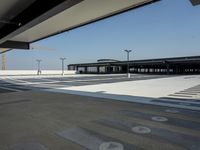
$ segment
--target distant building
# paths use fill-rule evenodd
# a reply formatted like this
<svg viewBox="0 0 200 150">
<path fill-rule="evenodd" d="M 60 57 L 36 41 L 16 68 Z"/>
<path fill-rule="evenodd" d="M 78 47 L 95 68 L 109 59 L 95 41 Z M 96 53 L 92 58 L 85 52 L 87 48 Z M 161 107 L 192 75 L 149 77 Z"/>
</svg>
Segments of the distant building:
<svg viewBox="0 0 200 150">
<path fill-rule="evenodd" d="M 157 74 L 200 74 L 200 56 L 191 56 L 189 57 L 180 57 L 166 58 L 154 59 L 136 60 L 132 60 L 128 62 L 126 61 L 121 61 L 110 59 L 101 59 L 99 60 L 95 63 L 90 63 L 72 64 L 68 65 L 68 69 L 71 70 L 75 70 L 79 73 L 90 74 L 100 74 L 121 73 L 126 73 L 127 71 L 127 65 L 129 62 L 129 69 L 131 73 L 136 73 Z"/>
</svg>

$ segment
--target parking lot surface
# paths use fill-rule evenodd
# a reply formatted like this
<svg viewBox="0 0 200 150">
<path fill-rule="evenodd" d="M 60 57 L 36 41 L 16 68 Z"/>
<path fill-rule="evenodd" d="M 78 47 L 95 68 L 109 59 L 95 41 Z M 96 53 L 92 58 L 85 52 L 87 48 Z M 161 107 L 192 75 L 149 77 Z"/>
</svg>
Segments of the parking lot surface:
<svg viewBox="0 0 200 150">
<path fill-rule="evenodd" d="M 133 102 L 121 101 L 117 101 L 113 99 L 69 94 L 57 92 L 50 92 L 47 90 L 58 88 L 65 86 L 71 87 L 72 86 L 76 87 L 93 86 L 97 81 L 99 85 L 122 82 L 126 82 L 131 80 L 134 82 L 145 80 L 160 79 L 171 78 L 167 76 L 148 76 L 142 75 L 128 80 L 124 75 L 120 76 L 86 77 L 72 77 L 54 78 L 50 77 L 40 78 L 17 78 L 11 77 L 2 79 L 0 82 L 0 147 L 1 150 L 21 150 L 25 149 L 32 150 L 62 150 L 66 149 L 75 150 L 149 150 L 200 150 L 200 110 L 186 109 L 181 108 L 134 102 L 138 100 L 142 101 L 144 97 L 131 97 Z M 186 99 L 170 97 L 158 98 L 144 98 L 160 103 L 167 103 L 172 102 L 171 106 L 175 105 L 181 101 L 190 101 L 189 105 L 193 104 L 198 107 L 199 99 Z M 188 91 L 198 91 L 199 86 L 194 86 L 185 91 L 186 95 Z"/>
</svg>

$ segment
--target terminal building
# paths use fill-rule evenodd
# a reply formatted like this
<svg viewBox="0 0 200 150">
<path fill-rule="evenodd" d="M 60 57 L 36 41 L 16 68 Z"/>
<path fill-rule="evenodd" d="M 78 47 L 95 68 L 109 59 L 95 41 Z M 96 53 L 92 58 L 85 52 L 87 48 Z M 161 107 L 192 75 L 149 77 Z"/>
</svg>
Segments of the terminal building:
<svg viewBox="0 0 200 150">
<path fill-rule="evenodd" d="M 138 60 L 124 61 L 120 61 L 112 59 L 101 59 L 94 63 L 69 64 L 68 66 L 68 70 L 75 70 L 79 73 L 90 74 L 101 74 L 126 73 L 129 68 L 130 73 L 134 73 L 155 74 L 200 74 L 200 56 L 191 56 L 189 57 L 178 57 L 168 58 L 152 59 Z"/>
</svg>

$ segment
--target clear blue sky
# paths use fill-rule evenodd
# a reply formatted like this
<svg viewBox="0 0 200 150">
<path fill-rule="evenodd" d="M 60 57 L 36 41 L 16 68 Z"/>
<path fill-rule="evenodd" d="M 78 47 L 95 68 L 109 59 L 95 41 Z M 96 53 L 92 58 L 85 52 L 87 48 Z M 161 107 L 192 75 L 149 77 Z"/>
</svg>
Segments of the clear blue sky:
<svg viewBox="0 0 200 150">
<path fill-rule="evenodd" d="M 154 58 L 180 56 L 189 56 L 200 55 L 200 6 L 193 7 L 189 1 L 190 0 L 163 0 L 160 2 L 137 9 L 128 12 L 108 19 L 67 32 L 61 34 L 35 43 L 36 44 L 56 48 L 56 51 L 38 50 L 31 51 L 15 50 L 7 53 L 7 65 L 8 69 L 36 69 L 37 67 L 35 59 L 42 59 L 42 69 L 61 69 L 61 64 L 60 57 L 67 57 L 66 65 L 71 63 L 94 62 L 98 59 L 103 58 L 111 58 L 121 60 L 126 60 L 126 54 L 121 50 L 126 49 L 132 49 L 134 53 L 131 53 L 131 59 L 139 59 Z"/>
</svg>

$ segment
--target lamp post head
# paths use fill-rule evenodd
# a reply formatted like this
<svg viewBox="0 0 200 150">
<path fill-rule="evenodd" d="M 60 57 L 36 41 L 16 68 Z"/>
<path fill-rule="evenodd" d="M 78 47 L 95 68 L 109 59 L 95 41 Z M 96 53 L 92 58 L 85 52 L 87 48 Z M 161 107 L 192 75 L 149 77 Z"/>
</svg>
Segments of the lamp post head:
<svg viewBox="0 0 200 150">
<path fill-rule="evenodd" d="M 60 58 L 60 60 L 65 60 L 67 58 Z"/>
<path fill-rule="evenodd" d="M 124 50 L 125 52 L 129 53 L 133 50 Z"/>
<path fill-rule="evenodd" d="M 127 52 L 127 74 L 128 78 L 130 78 L 129 67 L 129 53 L 133 50 L 128 50 L 126 49 L 123 51 Z"/>
<path fill-rule="evenodd" d="M 43 61 L 40 59 L 35 60 L 38 62 L 39 62 Z"/>
</svg>

